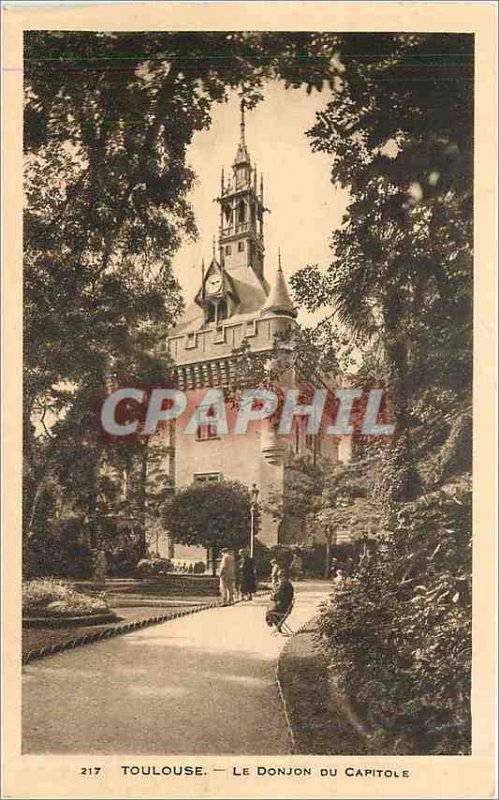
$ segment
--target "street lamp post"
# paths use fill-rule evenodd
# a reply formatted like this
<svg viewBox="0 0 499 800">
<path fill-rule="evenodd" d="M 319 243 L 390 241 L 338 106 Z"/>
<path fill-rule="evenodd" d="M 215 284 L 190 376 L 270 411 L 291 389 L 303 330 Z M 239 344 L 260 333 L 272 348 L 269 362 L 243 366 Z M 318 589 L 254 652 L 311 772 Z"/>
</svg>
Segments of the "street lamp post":
<svg viewBox="0 0 499 800">
<path fill-rule="evenodd" d="M 254 555 L 254 548 L 255 526 L 255 511 L 258 502 L 259 490 L 256 484 L 253 484 L 252 488 L 250 492 L 250 554 L 252 558 Z"/>
</svg>

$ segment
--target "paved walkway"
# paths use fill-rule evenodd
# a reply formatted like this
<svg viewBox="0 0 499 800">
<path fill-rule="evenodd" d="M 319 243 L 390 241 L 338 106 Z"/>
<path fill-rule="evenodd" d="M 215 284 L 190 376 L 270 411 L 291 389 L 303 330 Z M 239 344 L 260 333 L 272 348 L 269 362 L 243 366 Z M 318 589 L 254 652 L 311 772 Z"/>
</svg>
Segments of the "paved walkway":
<svg viewBox="0 0 499 800">
<path fill-rule="evenodd" d="M 289 750 L 289 740 L 281 704 L 275 684 L 276 660 L 286 640 L 282 637 L 273 637 L 264 621 L 266 597 L 232 607 L 213 609 L 30 663 L 23 668 L 23 753 L 180 754 L 286 754 Z M 297 629 L 310 618 L 327 590 L 327 583 L 302 582 L 295 585 L 297 596 L 295 607 L 289 621 L 292 628 Z"/>
</svg>

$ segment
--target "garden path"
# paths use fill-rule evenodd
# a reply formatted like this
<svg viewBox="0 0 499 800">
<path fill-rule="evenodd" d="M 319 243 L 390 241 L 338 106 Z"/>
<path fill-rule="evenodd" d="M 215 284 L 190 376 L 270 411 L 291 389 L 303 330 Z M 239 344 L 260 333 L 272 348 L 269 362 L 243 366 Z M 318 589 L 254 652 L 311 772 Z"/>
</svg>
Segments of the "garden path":
<svg viewBox="0 0 499 800">
<path fill-rule="evenodd" d="M 32 662 L 23 667 L 23 753 L 174 754 L 286 754 L 290 746 L 283 710 L 275 682 L 276 661 L 286 639 L 272 636 L 264 620 L 266 597 L 257 597 L 253 601 L 226 608 L 220 607 Z M 296 584 L 296 603 L 289 621 L 292 628 L 297 629 L 311 617 L 327 589 L 326 583 L 308 581 Z"/>
</svg>

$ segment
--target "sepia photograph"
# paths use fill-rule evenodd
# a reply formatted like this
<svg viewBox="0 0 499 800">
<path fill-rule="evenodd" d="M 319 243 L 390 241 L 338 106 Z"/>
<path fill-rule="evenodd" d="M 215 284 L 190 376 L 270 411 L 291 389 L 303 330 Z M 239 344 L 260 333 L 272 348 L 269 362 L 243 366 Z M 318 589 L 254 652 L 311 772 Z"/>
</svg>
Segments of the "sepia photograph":
<svg viewBox="0 0 499 800">
<path fill-rule="evenodd" d="M 233 24 L 205 30 L 134 25 L 127 31 L 97 22 L 91 27 L 32 26 L 22 31 L 23 153 L 22 286 L 22 571 L 17 581 L 23 620 L 18 653 L 22 708 L 20 756 L 83 756 L 79 770 L 97 792 L 103 756 L 118 756 L 122 778 L 189 778 L 208 774 L 192 756 L 264 757 L 247 767 L 214 763 L 215 772 L 263 778 L 320 776 L 332 797 L 336 776 L 376 781 L 405 797 L 399 756 L 475 756 L 473 593 L 474 360 L 475 112 L 476 37 L 470 29 L 423 31 L 395 25 L 391 29 L 262 29 Z"/>
</svg>

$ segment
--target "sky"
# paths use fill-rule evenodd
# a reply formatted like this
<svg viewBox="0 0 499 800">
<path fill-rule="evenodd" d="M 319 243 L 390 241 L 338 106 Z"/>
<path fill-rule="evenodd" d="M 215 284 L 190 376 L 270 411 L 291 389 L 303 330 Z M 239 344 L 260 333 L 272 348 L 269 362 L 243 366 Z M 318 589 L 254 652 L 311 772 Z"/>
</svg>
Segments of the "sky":
<svg viewBox="0 0 499 800">
<path fill-rule="evenodd" d="M 348 199 L 347 191 L 333 187 L 330 180 L 331 156 L 321 153 L 313 153 L 305 131 L 314 123 L 315 113 L 327 104 L 328 94 L 315 92 L 308 96 L 304 89 L 285 89 L 281 82 L 269 82 L 262 101 L 254 110 L 246 111 L 246 139 L 252 163 L 257 165 L 258 173 L 263 172 L 265 205 L 272 212 L 265 215 L 265 275 L 271 283 L 277 267 L 278 249 L 280 248 L 284 273 L 288 277 L 307 264 L 318 264 L 325 268 L 330 262 L 329 242 L 332 231 L 340 224 Z M 192 299 L 200 285 L 202 257 L 208 264 L 211 259 L 213 234 L 218 235 L 219 205 L 212 200 L 219 192 L 221 167 L 225 167 L 226 176 L 234 157 L 240 133 L 240 99 L 234 91 L 226 103 L 215 105 L 212 110 L 212 124 L 209 130 L 196 133 L 188 152 L 187 161 L 198 177 L 198 182 L 190 197 L 199 230 L 199 240 L 183 245 L 174 260 L 174 271 L 182 287 L 186 303 Z M 303 312 L 299 317 L 301 322 L 312 321 Z"/>
</svg>

